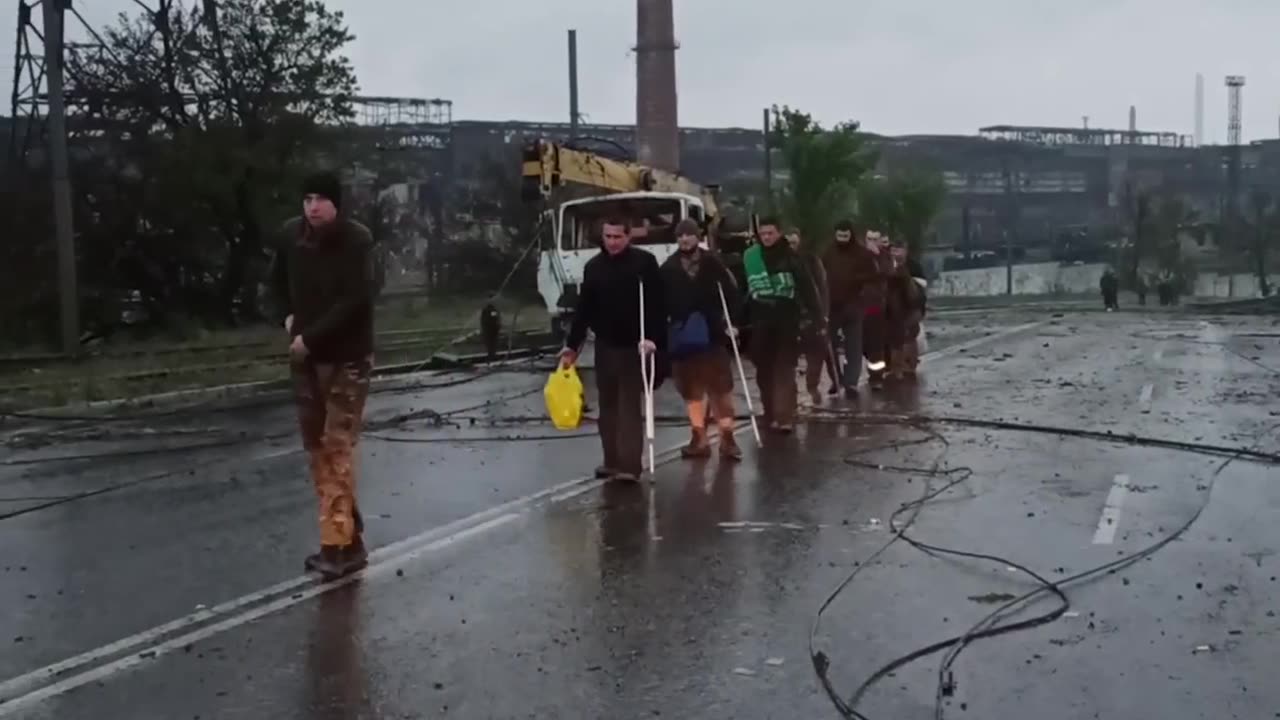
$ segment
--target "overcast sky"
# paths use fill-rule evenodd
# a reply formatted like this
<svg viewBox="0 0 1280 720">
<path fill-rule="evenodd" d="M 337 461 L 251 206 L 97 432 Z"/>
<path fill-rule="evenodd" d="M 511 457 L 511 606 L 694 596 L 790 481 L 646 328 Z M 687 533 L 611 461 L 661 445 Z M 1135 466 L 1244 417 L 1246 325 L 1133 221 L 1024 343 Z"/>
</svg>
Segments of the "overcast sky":
<svg viewBox="0 0 1280 720">
<path fill-rule="evenodd" d="M 858 119 L 866 130 L 889 134 L 930 133 L 972 134 L 984 124 L 1079 125 L 1086 114 L 1092 127 L 1127 127 L 1129 105 L 1137 105 L 1140 129 L 1193 132 L 1194 73 L 1205 74 L 1205 140 L 1220 143 L 1226 134 L 1226 74 L 1245 74 L 1244 133 L 1246 140 L 1280 135 L 1280 57 L 1273 38 L 1280 23 L 1280 3 L 1275 0 L 751 0 L 675 0 L 681 125 L 757 127 L 762 107 L 777 103 L 805 109 L 825 122 Z M 591 122 L 628 123 L 634 121 L 635 2 L 623 0 L 327 0 L 331 7 L 343 10 L 357 39 L 350 48 L 364 94 L 452 99 L 455 119 L 567 120 L 566 29 L 578 29 L 582 110 Z M 0 74 L 5 80 L 0 110 L 8 110 L 17 0 L 0 0 Z M 132 0 L 75 0 L 82 14 L 93 23 L 108 22 Z M 83 39 L 80 28 L 69 27 L 73 39 Z"/>
</svg>

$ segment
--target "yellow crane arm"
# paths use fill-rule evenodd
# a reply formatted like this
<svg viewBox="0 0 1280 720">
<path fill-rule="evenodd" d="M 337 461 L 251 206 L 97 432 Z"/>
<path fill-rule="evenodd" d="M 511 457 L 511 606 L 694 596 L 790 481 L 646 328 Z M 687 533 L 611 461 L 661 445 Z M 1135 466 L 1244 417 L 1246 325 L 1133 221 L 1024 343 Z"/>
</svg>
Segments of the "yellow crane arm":
<svg viewBox="0 0 1280 720">
<path fill-rule="evenodd" d="M 561 188 L 581 188 L 590 194 L 648 191 L 681 193 L 700 198 L 709 217 L 718 217 L 718 210 L 713 191 L 681 175 L 649 167 L 632 162 L 608 158 L 586 151 L 573 149 L 542 140 L 534 140 L 525 147 L 522 160 L 522 196 L 526 202 L 550 201 L 554 190 Z"/>
</svg>

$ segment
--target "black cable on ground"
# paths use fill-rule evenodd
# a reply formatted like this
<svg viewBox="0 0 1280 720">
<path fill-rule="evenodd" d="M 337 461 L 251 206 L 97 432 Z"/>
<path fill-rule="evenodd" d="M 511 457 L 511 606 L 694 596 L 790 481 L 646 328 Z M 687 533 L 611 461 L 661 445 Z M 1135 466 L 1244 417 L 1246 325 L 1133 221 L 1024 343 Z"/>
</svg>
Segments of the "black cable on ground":
<svg viewBox="0 0 1280 720">
<path fill-rule="evenodd" d="M 1138 435 L 1133 433 L 1121 434 L 1108 431 L 1097 431 L 1030 423 L 941 415 L 860 413 L 856 411 L 820 408 L 814 408 L 808 420 L 823 422 L 823 415 L 843 423 L 853 419 L 865 424 L 892 425 L 908 424 L 913 425 L 946 424 L 998 430 L 1047 434 L 1198 453 L 1225 456 L 1233 456 L 1265 463 L 1280 463 L 1280 453 L 1261 452 L 1254 447 L 1244 447 L 1172 440 Z"/>
<path fill-rule="evenodd" d="M 935 719 L 941 720 L 944 713 L 944 701 L 955 689 L 950 670 L 964 648 L 976 640 L 1044 625 L 1060 618 L 1071 606 L 1062 588 L 1117 571 L 1154 554 L 1189 530 L 1207 507 L 1213 484 L 1231 463 L 1243 458 L 1280 465 L 1280 455 L 1256 450 L 1263 438 L 1271 434 L 1279 425 L 1261 433 L 1250 448 L 1235 448 L 1130 436 L 1126 438 L 1110 434 L 1014 423 L 950 418 L 941 421 L 995 429 L 1045 432 L 1056 435 L 1110 441 L 1121 439 L 1131 443 L 1217 456 L 1228 455 L 1210 476 L 1204 502 L 1180 528 L 1147 548 L 1057 582 L 1050 581 L 1026 567 L 999 556 L 955 550 L 918 541 L 906 534 L 924 505 L 969 478 L 973 472 L 966 467 L 939 471 L 942 453 L 932 468 L 907 468 L 866 463 L 846 457 L 847 463 L 884 471 L 923 474 L 929 477 L 958 475 L 938 489 L 932 491 L 927 482 L 923 497 L 898 507 L 889 520 L 894 535 L 840 583 L 820 607 L 815 617 L 809 640 L 811 659 L 820 682 L 833 704 L 844 717 L 869 720 L 855 708 L 866 692 L 880 680 L 907 664 L 951 647 L 939 668 L 935 704 Z M 822 614 L 860 573 L 900 540 L 930 555 L 946 555 L 1003 563 L 1035 579 L 1039 587 L 1006 603 L 982 619 L 963 635 L 932 644 L 896 659 L 880 668 L 858 687 L 849 700 L 840 697 L 829 677 L 831 662 L 825 654 L 813 649 Z M 1046 593 L 1055 594 L 1060 604 L 1051 611 L 1022 621 L 1001 625 L 996 624 L 1005 614 Z M 898 518 L 909 510 L 913 514 L 903 526 L 898 526 Z M 870 452 L 894 446 L 876 446 L 863 451 Z M 946 443 L 945 439 L 933 432 L 930 438 Z M 836 413 L 849 417 L 866 417 L 850 413 Z M 898 417 L 891 420 L 901 423 L 907 418 Z"/>
<path fill-rule="evenodd" d="M 1176 342 L 1217 347 L 1254 365 L 1273 374 L 1280 374 L 1280 369 L 1271 367 L 1244 353 L 1233 348 L 1227 342 L 1203 340 L 1179 334 L 1165 336 L 1161 336 L 1152 331 L 1138 331 L 1130 334 L 1134 338 L 1152 341 L 1165 342 Z M 1275 335 L 1253 334 L 1231 334 L 1231 337 L 1275 337 Z"/>
<path fill-rule="evenodd" d="M 98 461 L 126 458 L 152 456 L 206 450 L 233 446 L 243 444 L 249 438 L 237 437 L 196 444 L 116 451 L 105 453 L 93 453 L 9 460 L 0 462 L 0 467 L 10 467 L 29 466 L 63 462 Z M 277 433 L 252 439 L 256 441 L 281 439 L 294 433 Z"/>
</svg>

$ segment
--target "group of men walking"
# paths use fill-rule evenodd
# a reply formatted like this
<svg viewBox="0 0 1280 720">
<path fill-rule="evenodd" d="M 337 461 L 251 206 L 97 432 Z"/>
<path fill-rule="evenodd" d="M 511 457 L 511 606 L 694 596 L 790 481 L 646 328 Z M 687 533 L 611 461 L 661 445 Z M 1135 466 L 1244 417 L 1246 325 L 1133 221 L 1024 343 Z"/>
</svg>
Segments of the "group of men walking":
<svg viewBox="0 0 1280 720">
<path fill-rule="evenodd" d="M 657 353 L 660 377 L 669 372 L 686 406 L 692 436 L 681 454 L 688 459 L 711 455 L 708 425 L 714 419 L 720 438 L 719 451 L 724 460 L 742 458 L 735 438 L 733 349 L 748 329 L 747 353 L 755 368 L 765 427 L 779 435 L 793 432 L 797 408 L 797 371 L 803 357 L 805 384 L 812 402 L 820 405 L 823 370 L 830 380 L 830 393 L 857 397 L 864 358 L 871 388 L 914 377 L 919 360 L 918 339 L 926 305 L 926 283 L 921 265 L 881 232 L 842 222 L 835 226 L 831 246 L 822 256 L 809 252 L 798 230 L 784 230 L 775 217 L 758 222 L 758 240 L 742 253 L 740 283 L 719 256 L 702 247 L 702 230 L 694 220 L 683 220 L 676 228 L 678 250 L 660 266 L 652 254 L 631 245 L 630 221 L 622 216 L 602 222 L 602 250 L 586 264 L 574 317 L 561 357 L 562 364 L 574 365 L 590 330 L 596 337 L 595 377 L 599 396 L 599 428 L 605 457 L 596 477 L 624 480 L 638 480 L 642 470 L 642 401 L 645 383 L 640 357 Z M 644 298 L 645 327 L 640 328 L 640 297 Z"/>
<path fill-rule="evenodd" d="M 834 230 L 833 245 L 821 258 L 809 253 L 795 230 L 784 238 L 776 218 L 759 222 L 758 241 L 743 252 L 740 281 L 718 255 L 702 247 L 702 229 L 691 219 L 677 225 L 678 250 L 660 266 L 654 255 L 631 245 L 631 222 L 624 217 L 602 222 L 600 253 L 587 263 L 576 312 L 560 362 L 573 365 L 589 331 L 595 335 L 595 372 L 604 460 L 597 477 L 635 481 L 641 475 L 644 432 L 641 409 L 646 380 L 639 357 L 654 357 L 658 384 L 669 372 L 685 403 L 692 432 L 684 457 L 706 457 L 712 453 L 708 424 L 715 423 L 721 459 L 732 461 L 743 457 L 735 439 L 733 350 L 739 346 L 739 328 L 750 327 L 749 356 L 754 364 L 767 427 L 780 434 L 792 431 L 797 405 L 796 375 L 800 356 L 805 358 L 806 385 L 814 402 L 821 402 L 819 388 L 825 367 L 834 392 L 856 393 L 865 356 L 872 386 L 914 374 L 918 356 L 914 346 L 925 309 L 924 278 L 917 265 L 881 234 L 841 222 Z M 318 173 L 302 183 L 303 214 L 281 227 L 271 274 L 292 371 L 301 433 L 318 502 L 320 550 L 306 558 L 305 567 L 330 579 L 354 572 L 367 565 L 362 519 L 356 500 L 355 456 L 373 364 L 374 301 L 378 288 L 369 229 L 342 214 L 341 184 L 333 173 Z M 490 307 L 484 315 L 491 326 L 496 322 Z"/>
</svg>

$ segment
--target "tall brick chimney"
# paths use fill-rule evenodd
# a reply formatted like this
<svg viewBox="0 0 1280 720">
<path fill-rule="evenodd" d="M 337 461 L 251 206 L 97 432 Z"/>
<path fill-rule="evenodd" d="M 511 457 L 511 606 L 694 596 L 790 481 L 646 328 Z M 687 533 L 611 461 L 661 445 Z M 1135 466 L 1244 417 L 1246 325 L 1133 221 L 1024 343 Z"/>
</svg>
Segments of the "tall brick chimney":
<svg viewBox="0 0 1280 720">
<path fill-rule="evenodd" d="M 673 0 L 637 0 L 636 91 L 636 144 L 638 161 L 644 164 L 670 171 L 679 171 L 679 135 L 676 84 Z"/>
</svg>

